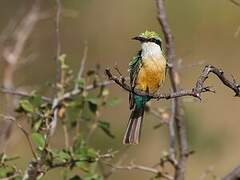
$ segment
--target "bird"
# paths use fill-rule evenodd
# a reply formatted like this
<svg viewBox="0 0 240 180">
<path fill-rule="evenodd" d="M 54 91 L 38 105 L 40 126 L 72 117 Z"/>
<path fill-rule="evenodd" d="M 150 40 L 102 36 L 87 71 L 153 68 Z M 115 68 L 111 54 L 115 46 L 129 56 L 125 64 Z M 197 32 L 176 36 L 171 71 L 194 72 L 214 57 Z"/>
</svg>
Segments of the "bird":
<svg viewBox="0 0 240 180">
<path fill-rule="evenodd" d="M 142 124 L 143 120 L 145 104 L 152 98 L 146 95 L 142 96 L 134 94 L 133 92 L 135 89 L 143 91 L 150 93 L 156 93 L 165 80 L 166 72 L 167 62 L 164 56 L 162 48 L 162 42 L 161 38 L 159 34 L 153 31 L 146 31 L 131 39 L 136 40 L 141 43 L 141 50 L 137 54 L 137 55 L 133 57 L 129 64 L 130 81 L 131 91 L 129 94 L 129 105 L 131 113 L 124 136 L 123 140 L 123 144 L 139 144 Z"/>
</svg>

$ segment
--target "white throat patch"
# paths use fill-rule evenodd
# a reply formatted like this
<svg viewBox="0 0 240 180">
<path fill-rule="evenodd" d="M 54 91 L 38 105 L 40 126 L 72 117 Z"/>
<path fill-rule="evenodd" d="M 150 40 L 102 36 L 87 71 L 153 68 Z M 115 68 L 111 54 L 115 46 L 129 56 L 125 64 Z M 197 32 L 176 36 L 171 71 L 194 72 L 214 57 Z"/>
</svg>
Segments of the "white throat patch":
<svg viewBox="0 0 240 180">
<path fill-rule="evenodd" d="M 151 42 L 146 42 L 142 43 L 142 55 L 143 59 L 146 58 L 157 58 L 161 56 L 162 56 L 162 52 L 160 46 L 155 43 Z"/>
</svg>

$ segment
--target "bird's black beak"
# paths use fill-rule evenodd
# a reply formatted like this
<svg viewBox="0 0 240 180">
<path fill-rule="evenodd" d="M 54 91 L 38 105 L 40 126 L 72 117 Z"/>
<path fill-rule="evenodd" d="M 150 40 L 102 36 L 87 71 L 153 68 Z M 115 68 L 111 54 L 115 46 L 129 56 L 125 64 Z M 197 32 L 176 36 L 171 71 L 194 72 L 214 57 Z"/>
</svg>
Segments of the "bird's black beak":
<svg viewBox="0 0 240 180">
<path fill-rule="evenodd" d="M 141 41 L 143 40 L 143 38 L 139 36 L 135 36 L 137 37 L 133 37 L 132 40 L 136 40 Z"/>
</svg>

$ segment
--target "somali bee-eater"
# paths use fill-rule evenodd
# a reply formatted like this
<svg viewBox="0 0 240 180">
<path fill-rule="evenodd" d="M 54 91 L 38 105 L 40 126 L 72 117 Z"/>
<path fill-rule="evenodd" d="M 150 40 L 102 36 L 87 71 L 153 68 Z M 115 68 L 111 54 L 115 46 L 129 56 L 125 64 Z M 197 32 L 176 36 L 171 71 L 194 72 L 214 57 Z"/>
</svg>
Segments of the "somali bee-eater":
<svg viewBox="0 0 240 180">
<path fill-rule="evenodd" d="M 137 89 L 143 91 L 152 93 L 156 93 L 159 89 L 165 79 L 166 65 L 166 60 L 162 52 L 161 42 L 162 43 L 160 36 L 156 33 L 151 31 L 147 31 L 132 39 L 140 41 L 141 45 L 141 49 L 134 58 L 130 61 L 129 65 L 130 79 L 130 83 L 132 90 Z M 129 95 L 129 99 L 130 109 L 132 110 L 125 133 L 123 141 L 124 144 L 138 144 L 140 139 L 140 133 L 143 119 L 144 111 L 145 104 L 150 100 L 150 96 L 140 96 L 135 94 L 131 92 Z"/>
</svg>

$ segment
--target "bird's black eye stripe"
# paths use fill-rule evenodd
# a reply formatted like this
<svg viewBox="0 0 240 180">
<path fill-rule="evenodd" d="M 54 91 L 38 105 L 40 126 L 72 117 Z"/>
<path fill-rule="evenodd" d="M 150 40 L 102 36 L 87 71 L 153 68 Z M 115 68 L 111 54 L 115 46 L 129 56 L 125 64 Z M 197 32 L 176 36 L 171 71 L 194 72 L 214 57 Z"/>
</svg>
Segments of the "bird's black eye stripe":
<svg viewBox="0 0 240 180">
<path fill-rule="evenodd" d="M 149 41 L 152 42 L 156 43 L 157 44 L 161 47 L 162 44 L 161 41 L 154 38 L 150 38 Z"/>
<path fill-rule="evenodd" d="M 160 40 L 156 40 L 156 44 L 158 44 L 161 48 L 162 46 L 162 44 Z"/>
</svg>

